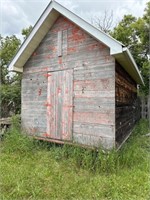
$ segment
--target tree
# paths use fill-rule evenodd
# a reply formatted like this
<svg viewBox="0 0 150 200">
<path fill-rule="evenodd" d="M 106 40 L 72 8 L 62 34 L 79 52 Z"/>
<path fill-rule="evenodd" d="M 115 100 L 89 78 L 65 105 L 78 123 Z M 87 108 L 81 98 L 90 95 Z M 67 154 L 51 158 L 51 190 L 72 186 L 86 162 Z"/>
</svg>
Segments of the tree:
<svg viewBox="0 0 150 200">
<path fill-rule="evenodd" d="M 113 12 L 112 10 L 110 14 L 106 9 L 103 15 L 104 16 L 98 17 L 100 16 L 95 16 L 91 18 L 91 23 L 99 29 L 106 33 L 109 33 L 113 25 Z"/>
<path fill-rule="evenodd" d="M 20 75 L 16 74 L 17 73 L 13 74 L 10 71 L 9 73 L 8 65 L 12 58 L 15 54 L 19 47 L 21 43 L 21 42 L 14 34 L 13 36 L 9 36 L 5 37 L 0 36 L 1 40 L 0 49 L 0 56 L 1 60 L 0 64 L 1 74 L 1 83 L 0 90 L 1 96 L 0 100 L 1 108 L 1 117 L 6 117 L 12 112 L 16 113 L 19 112 L 20 108 L 20 78 L 21 80 Z"/>
<path fill-rule="evenodd" d="M 150 12 L 150 2 L 148 2 L 146 7 L 145 12 L 142 18 L 138 18 L 138 19 L 131 15 L 125 15 L 121 22 L 114 29 L 110 34 L 129 48 L 141 72 L 144 80 L 145 86 L 141 86 L 140 89 L 140 93 L 146 95 L 148 95 L 149 89 L 149 72 L 150 68 L 148 59 L 149 55 L 149 34 Z"/>
<path fill-rule="evenodd" d="M 0 46 L 0 56 L 1 60 L 0 64 L 1 80 L 1 84 L 8 84 L 14 81 L 15 79 L 15 78 L 10 76 L 9 70 L 7 66 L 17 51 L 21 43 L 21 42 L 14 34 L 13 36 L 9 36 L 5 37 L 0 36 L 1 41 Z"/>
<path fill-rule="evenodd" d="M 22 29 L 22 34 L 24 37 L 24 39 L 26 39 L 32 30 L 33 28 L 31 25 L 27 28 Z"/>
<path fill-rule="evenodd" d="M 150 63 L 149 65 L 150 55 L 150 0 L 147 4 L 147 8 L 145 9 L 145 13 L 143 18 L 144 18 L 145 21 L 148 28 L 148 32 L 146 33 L 148 33 L 147 40 L 149 41 L 147 47 L 147 51 L 148 59 L 147 66 L 149 66 L 149 67 L 146 68 L 148 68 L 147 71 L 149 75 L 149 96 L 150 96 Z M 150 127 L 150 124 L 149 125 Z"/>
<path fill-rule="evenodd" d="M 21 44 L 21 42 L 15 35 L 3 37 L 0 35 L 1 42 L 0 45 L 0 67 L 1 79 L 0 92 L 1 96 L 0 100 L 1 108 L 1 117 L 7 117 L 11 115 L 11 113 L 14 114 L 20 113 L 21 105 L 21 75 L 22 74 L 18 73 L 9 72 L 8 66 L 11 61 L 11 60 L 16 53 Z M 22 30 L 22 33 L 26 38 L 32 29 L 31 25 L 30 27 Z"/>
</svg>

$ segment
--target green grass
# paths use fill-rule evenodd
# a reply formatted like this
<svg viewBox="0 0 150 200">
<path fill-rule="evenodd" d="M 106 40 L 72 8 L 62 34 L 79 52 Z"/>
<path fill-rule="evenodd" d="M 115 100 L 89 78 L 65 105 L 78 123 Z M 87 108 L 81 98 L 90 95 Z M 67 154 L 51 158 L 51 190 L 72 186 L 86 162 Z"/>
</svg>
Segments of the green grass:
<svg viewBox="0 0 150 200">
<path fill-rule="evenodd" d="M 150 199 L 149 174 L 149 155 L 150 149 L 149 142 L 149 138 L 144 136 L 144 134 L 148 133 L 148 121 L 141 120 L 134 130 L 133 134 L 120 151 L 103 152 L 102 150 L 95 152 L 91 150 L 87 150 L 77 147 L 68 146 L 66 145 L 62 146 L 35 141 L 25 135 L 21 134 L 18 124 L 15 124 L 1 143 L 0 176 L 1 185 L 0 188 L 0 200 L 49 200 L 53 199 L 64 200 L 79 199 L 92 200 L 90 199 L 98 200 L 146 200 Z"/>
</svg>

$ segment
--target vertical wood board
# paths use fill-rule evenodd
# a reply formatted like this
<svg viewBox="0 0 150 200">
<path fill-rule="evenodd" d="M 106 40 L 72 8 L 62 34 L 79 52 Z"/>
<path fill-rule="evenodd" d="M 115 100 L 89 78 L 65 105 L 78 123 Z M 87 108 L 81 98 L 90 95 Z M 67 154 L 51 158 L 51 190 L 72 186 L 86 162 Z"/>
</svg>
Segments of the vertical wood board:
<svg viewBox="0 0 150 200">
<path fill-rule="evenodd" d="M 63 46 L 63 49 L 62 47 L 63 51 L 63 56 L 66 56 L 67 54 L 68 42 L 67 41 L 68 37 L 68 33 L 67 30 L 63 30 L 63 44 L 62 42 Z"/>
<path fill-rule="evenodd" d="M 57 42 L 58 50 L 58 56 L 62 56 L 62 31 L 59 31 L 58 34 L 58 44 Z"/>
<path fill-rule="evenodd" d="M 60 71 L 49 73 L 48 80 L 47 102 L 47 132 L 50 138 L 56 139 L 71 140 L 72 134 L 72 116 L 73 100 L 72 102 L 73 94 L 73 83 L 72 85 L 73 79 L 73 74 L 72 70 L 66 70 L 64 71 Z"/>
</svg>

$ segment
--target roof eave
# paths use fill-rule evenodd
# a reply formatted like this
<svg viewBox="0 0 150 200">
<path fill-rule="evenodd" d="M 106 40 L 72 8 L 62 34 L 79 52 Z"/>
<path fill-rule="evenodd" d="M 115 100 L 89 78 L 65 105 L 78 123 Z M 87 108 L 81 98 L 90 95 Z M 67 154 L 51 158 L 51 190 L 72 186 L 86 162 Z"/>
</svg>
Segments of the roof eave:
<svg viewBox="0 0 150 200">
<path fill-rule="evenodd" d="M 22 73 L 23 72 L 23 68 L 20 68 L 13 66 L 13 70 L 10 71 Z"/>
<path fill-rule="evenodd" d="M 139 82 L 137 83 L 144 85 L 145 85 L 144 82 L 143 78 L 142 77 L 141 72 L 140 72 L 136 63 L 132 55 L 127 47 L 124 47 L 123 50 L 124 53 L 127 54 L 127 55 L 130 60 L 130 61 L 134 67 L 136 72 L 137 72 L 137 77 L 139 80 Z"/>
<path fill-rule="evenodd" d="M 140 72 L 136 64 L 134 59 L 129 50 L 127 47 L 123 47 L 122 50 L 122 52 L 113 55 L 116 59 L 128 73 L 136 82 L 137 84 L 141 84 L 144 85 L 144 82 Z"/>
</svg>

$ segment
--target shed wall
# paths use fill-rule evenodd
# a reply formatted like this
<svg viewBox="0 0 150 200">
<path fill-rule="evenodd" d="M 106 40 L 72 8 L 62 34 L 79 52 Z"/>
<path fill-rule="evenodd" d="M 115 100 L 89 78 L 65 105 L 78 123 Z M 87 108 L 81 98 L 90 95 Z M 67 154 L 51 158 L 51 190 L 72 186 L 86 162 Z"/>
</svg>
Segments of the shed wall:
<svg viewBox="0 0 150 200">
<path fill-rule="evenodd" d="M 140 104 L 139 100 L 137 96 L 137 84 L 121 66 L 119 63 L 116 63 L 116 109 L 116 142 L 120 145 L 129 134 L 133 128 L 135 124 L 140 118 L 140 113 L 141 113 L 140 109 Z"/>
<path fill-rule="evenodd" d="M 24 67 L 22 82 L 22 126 L 31 134 L 41 137 L 47 137 L 47 116 L 46 112 L 48 104 L 47 103 L 47 86 L 48 72 L 56 71 L 58 70 L 73 69 L 73 125 L 72 127 L 73 141 L 81 144 L 99 146 L 100 143 L 107 148 L 114 146 L 115 138 L 115 60 L 110 54 L 109 48 L 97 41 L 74 24 L 62 16 L 60 16 L 45 37 L 36 50 L 27 62 Z M 62 35 L 60 40 L 58 38 L 58 31 L 60 39 L 60 31 Z"/>
</svg>

